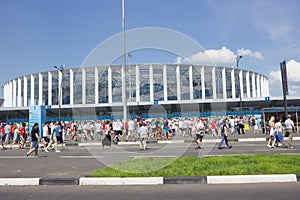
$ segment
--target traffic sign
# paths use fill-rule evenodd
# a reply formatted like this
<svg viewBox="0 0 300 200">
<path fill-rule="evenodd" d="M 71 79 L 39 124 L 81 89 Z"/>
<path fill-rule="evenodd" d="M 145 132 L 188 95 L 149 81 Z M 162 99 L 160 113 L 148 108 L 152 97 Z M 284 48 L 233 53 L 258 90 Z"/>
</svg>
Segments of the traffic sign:
<svg viewBox="0 0 300 200">
<path fill-rule="evenodd" d="M 269 97 L 265 97 L 266 102 L 267 101 L 270 101 L 270 97 L 268 96 Z"/>
</svg>

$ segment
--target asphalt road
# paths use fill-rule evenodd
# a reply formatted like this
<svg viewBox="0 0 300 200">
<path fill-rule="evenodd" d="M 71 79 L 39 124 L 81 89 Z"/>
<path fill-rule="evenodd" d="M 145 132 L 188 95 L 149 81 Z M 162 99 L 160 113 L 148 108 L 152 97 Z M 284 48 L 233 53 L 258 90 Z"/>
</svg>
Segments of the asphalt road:
<svg viewBox="0 0 300 200">
<path fill-rule="evenodd" d="M 62 200 L 85 199 L 91 200 L 96 199 L 115 200 L 119 199 L 138 200 L 148 200 L 146 199 L 164 200 L 168 199 L 175 200 L 180 200 L 184 199 L 193 200 L 208 200 L 212 199 L 233 200 L 254 200 L 263 200 L 267 199 L 278 200 L 286 199 L 293 200 L 298 200 L 300 195 L 300 182 L 296 183 L 279 183 L 257 184 L 216 185 L 188 185 L 169 185 L 147 186 L 42 186 L 20 187 L 0 187 L 0 194 L 1 200 L 27 200 L 37 199 L 50 200 L 57 199 Z"/>
<path fill-rule="evenodd" d="M 54 178 L 77 178 L 85 176 L 91 172 L 120 161 L 132 158 L 147 157 L 171 157 L 194 156 L 200 157 L 205 156 L 217 156 L 243 154 L 300 154 L 300 141 L 294 141 L 294 149 L 280 148 L 271 149 L 266 147 L 266 142 L 230 142 L 233 147 L 232 149 L 218 149 L 216 143 L 206 143 L 201 150 L 195 149 L 195 143 L 171 144 L 148 144 L 148 150 L 144 151 L 139 150 L 139 146 L 135 145 L 113 146 L 113 149 L 105 149 L 103 150 L 99 143 L 94 146 L 85 147 L 73 146 L 68 146 L 59 153 L 51 152 L 47 153 L 43 151 L 39 151 L 39 158 L 34 158 L 34 156 L 30 156 L 26 158 L 25 153 L 26 151 L 17 149 L 9 150 L 2 150 L 0 153 L 0 178 L 18 178 L 31 177 Z"/>
</svg>

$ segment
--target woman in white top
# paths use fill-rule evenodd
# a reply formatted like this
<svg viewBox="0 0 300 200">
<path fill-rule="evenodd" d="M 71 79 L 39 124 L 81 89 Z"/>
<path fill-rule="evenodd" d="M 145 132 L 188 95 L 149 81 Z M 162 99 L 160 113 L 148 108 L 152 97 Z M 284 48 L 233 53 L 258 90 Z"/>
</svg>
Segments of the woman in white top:
<svg viewBox="0 0 300 200">
<path fill-rule="evenodd" d="M 272 115 L 269 121 L 270 132 L 269 136 L 270 135 L 268 142 L 267 147 L 270 147 L 274 148 L 274 146 L 272 146 L 272 141 L 274 140 L 275 124 L 275 117 L 273 116 Z"/>
</svg>

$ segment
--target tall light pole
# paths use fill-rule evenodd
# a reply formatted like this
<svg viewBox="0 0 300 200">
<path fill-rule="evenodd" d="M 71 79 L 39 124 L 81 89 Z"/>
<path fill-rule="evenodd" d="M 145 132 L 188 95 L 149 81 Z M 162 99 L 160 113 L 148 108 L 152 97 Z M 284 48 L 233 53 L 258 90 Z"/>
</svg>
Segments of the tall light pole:
<svg viewBox="0 0 300 200">
<path fill-rule="evenodd" d="M 64 78 L 62 77 L 60 82 L 59 85 L 59 95 L 58 99 L 59 97 L 58 102 L 59 106 L 58 115 L 59 121 L 61 121 L 61 107 L 62 101 L 61 103 L 62 99 L 62 84 L 63 80 L 62 79 Z M 61 74 L 63 76 L 64 72 L 63 73 L 64 69 L 64 65 L 59 66 L 61 67 L 54 66 L 54 68 L 56 68 Z"/>
<path fill-rule="evenodd" d="M 126 74 L 125 70 L 126 64 L 126 51 L 125 34 L 125 0 L 122 0 L 122 26 L 123 44 L 123 58 L 122 71 L 121 69 L 122 75 L 122 94 L 123 112 L 123 116 L 124 124 L 127 120 L 127 103 L 126 86 Z"/>
<path fill-rule="evenodd" d="M 128 72 L 129 84 L 129 100 L 131 103 L 132 99 L 131 101 L 132 95 L 132 88 L 131 85 L 132 87 L 131 82 L 131 74 L 130 69 L 131 71 L 130 67 L 131 69 L 130 62 L 131 57 L 132 59 L 132 54 L 129 53 L 127 54 L 128 58 L 128 64 L 129 68 Z"/>
<path fill-rule="evenodd" d="M 239 95 L 240 101 L 239 99 L 240 103 L 239 101 L 240 105 L 240 113 L 242 114 L 243 107 L 242 102 L 241 86 L 241 84 L 239 80 L 239 82 Z M 240 59 L 244 56 L 238 55 L 237 54 L 236 61 L 236 66 L 237 70 L 239 67 L 239 63 Z M 240 80 L 240 78 L 238 79 Z"/>
</svg>

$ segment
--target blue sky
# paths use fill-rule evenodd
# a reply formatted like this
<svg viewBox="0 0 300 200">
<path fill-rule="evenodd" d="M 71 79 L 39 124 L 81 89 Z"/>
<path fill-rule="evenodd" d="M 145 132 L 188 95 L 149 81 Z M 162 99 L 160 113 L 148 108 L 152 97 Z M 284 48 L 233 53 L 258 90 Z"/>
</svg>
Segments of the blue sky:
<svg viewBox="0 0 300 200">
<path fill-rule="evenodd" d="M 284 60 L 288 62 L 287 66 L 290 96 L 300 96 L 300 3 L 296 0 L 254 0 L 248 1 L 230 0 L 125 0 L 126 30 L 145 27 L 158 27 L 171 29 L 182 33 L 192 38 L 205 48 L 205 52 L 211 55 L 219 65 L 230 66 L 235 66 L 235 55 L 244 55 L 240 62 L 240 67 L 261 73 L 270 78 L 271 96 L 282 96 L 279 68 L 279 63 Z M 9 79 L 32 73 L 53 70 L 53 66 L 64 64 L 68 68 L 80 66 L 85 58 L 97 45 L 113 35 L 121 33 L 121 0 L 0 0 L 0 66 L 1 70 L 0 77 L 1 86 Z M 175 63 L 176 59 L 171 56 L 157 56 L 157 60 L 153 60 L 153 56 L 138 56 L 132 55 L 131 63 L 146 63 L 150 62 Z M 201 55 L 196 53 L 186 58 L 201 63 Z"/>
</svg>

